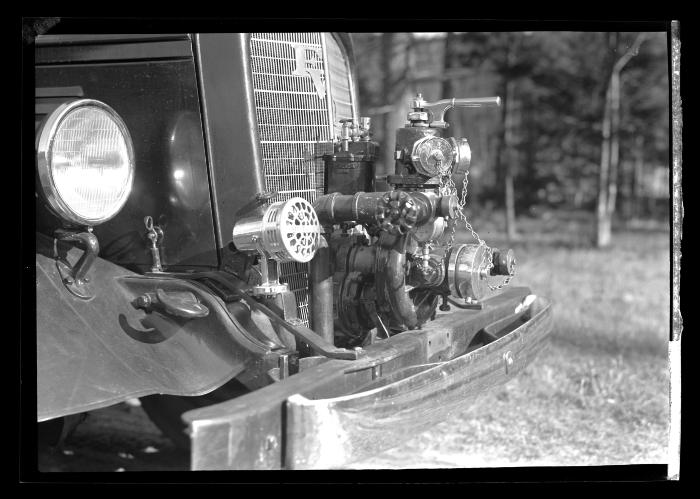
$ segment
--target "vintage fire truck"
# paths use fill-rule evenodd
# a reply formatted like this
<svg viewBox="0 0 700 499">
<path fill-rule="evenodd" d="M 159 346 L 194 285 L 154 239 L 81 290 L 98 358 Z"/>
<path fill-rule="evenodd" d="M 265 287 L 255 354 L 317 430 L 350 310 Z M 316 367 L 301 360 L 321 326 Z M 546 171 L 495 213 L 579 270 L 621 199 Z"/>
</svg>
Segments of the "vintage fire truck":
<svg viewBox="0 0 700 499">
<path fill-rule="evenodd" d="M 394 172 L 379 180 L 374 169 L 379 145 L 372 140 L 371 119 L 359 116 L 352 48 L 348 35 L 325 33 L 43 35 L 35 40 L 37 418 L 41 425 L 138 397 L 151 419 L 179 445 L 190 448 L 192 469 L 336 468 L 377 453 L 427 429 L 471 403 L 477 395 L 511 378 L 528 365 L 545 344 L 552 325 L 549 303 L 525 287 L 508 284 L 516 269 L 512 251 L 493 248 L 477 236 L 471 243 L 456 243 L 455 233 L 469 225 L 464 213 L 466 190 L 456 178 L 467 178 L 471 152 L 467 140 L 445 137 L 444 112 L 453 107 L 499 106 L 499 97 L 449 98 L 428 103 L 420 94 L 406 104 L 406 123 L 385 146 L 395 151 Z"/>
</svg>

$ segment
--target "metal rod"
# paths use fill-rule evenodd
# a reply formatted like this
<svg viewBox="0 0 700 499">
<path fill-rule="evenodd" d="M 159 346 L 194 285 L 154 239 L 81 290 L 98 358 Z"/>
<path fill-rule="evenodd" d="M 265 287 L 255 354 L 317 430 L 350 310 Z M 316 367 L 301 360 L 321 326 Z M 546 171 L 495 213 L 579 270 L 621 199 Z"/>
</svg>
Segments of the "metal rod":
<svg viewBox="0 0 700 499">
<path fill-rule="evenodd" d="M 310 264 L 311 297 L 312 319 L 313 330 L 331 344 L 334 344 L 333 301 L 333 280 L 331 268 L 330 251 L 327 240 L 321 235 L 319 246 L 315 255 Z"/>
</svg>

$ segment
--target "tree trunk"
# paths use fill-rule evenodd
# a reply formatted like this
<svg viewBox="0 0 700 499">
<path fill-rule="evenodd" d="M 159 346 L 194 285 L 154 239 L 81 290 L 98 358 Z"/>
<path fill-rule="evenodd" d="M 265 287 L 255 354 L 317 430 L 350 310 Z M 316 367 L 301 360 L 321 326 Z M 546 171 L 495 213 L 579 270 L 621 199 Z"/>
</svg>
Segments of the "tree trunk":
<svg viewBox="0 0 700 499">
<path fill-rule="evenodd" d="M 382 67 L 384 71 L 382 90 L 383 105 L 392 106 L 392 110 L 384 114 L 381 155 L 383 168 L 381 174 L 377 168 L 377 175 L 393 174 L 395 170 L 394 152 L 396 129 L 402 126 L 405 122 L 411 96 L 410 89 L 407 83 L 411 78 L 412 37 L 411 33 L 383 33 L 381 50 L 382 56 Z"/>
<path fill-rule="evenodd" d="M 505 76 L 507 80 L 505 91 L 505 99 L 503 105 L 503 125 L 504 129 L 502 151 L 505 160 L 502 165 L 503 170 L 505 217 L 506 233 L 507 239 L 511 241 L 518 238 L 516 227 L 514 190 L 513 181 L 513 164 L 516 159 L 516 145 L 514 140 L 516 124 L 515 116 L 516 112 L 515 89 L 516 84 L 510 73 L 512 68 L 516 61 L 515 42 L 514 36 L 509 36 L 506 58 Z"/>
<path fill-rule="evenodd" d="M 611 216 L 615 212 L 617 195 L 619 162 L 619 139 L 620 117 L 620 71 L 616 67 L 611 76 L 610 87 L 611 91 L 610 98 L 611 129 L 610 144 L 610 167 L 607 200 L 607 209 Z"/>
<path fill-rule="evenodd" d="M 634 201 L 632 213 L 634 217 L 639 217 L 641 214 L 641 207 L 642 193 L 641 186 L 644 162 L 644 155 L 642 150 L 643 140 L 641 136 L 638 136 L 637 143 L 638 141 L 638 149 L 634 166 L 632 184 L 633 199 Z"/>
<path fill-rule="evenodd" d="M 456 77 L 448 76 L 456 66 L 457 68 L 455 50 L 459 40 L 458 35 L 453 32 L 448 32 L 445 37 L 443 56 L 443 75 L 441 93 L 437 98 L 439 99 L 455 97 L 459 97 L 456 90 Z M 452 111 L 450 118 L 450 127 L 444 131 L 444 138 L 461 136 L 458 132 L 463 130 L 459 123 L 464 113 Z M 461 199 L 463 188 L 463 175 L 456 173 L 453 177 L 458 198 Z M 473 194 L 469 196 L 473 207 L 475 198 L 473 183 L 468 190 Z"/>
<path fill-rule="evenodd" d="M 598 195 L 596 213 L 596 247 L 601 248 L 608 246 L 611 241 L 611 214 L 608 210 L 608 187 L 610 170 L 611 122 L 610 86 L 605 96 L 604 113 L 602 125 L 602 138 L 601 157 L 598 182 Z"/>
<path fill-rule="evenodd" d="M 515 81 L 511 79 L 506 86 L 506 95 L 504 111 L 504 125 L 505 129 L 504 138 L 504 145 L 506 156 L 506 160 L 504 166 L 504 183 L 506 234 L 508 240 L 511 241 L 517 239 L 517 235 L 515 215 L 515 206 L 513 176 L 513 163 L 516 157 L 514 136 L 516 107 L 515 98 Z"/>
<path fill-rule="evenodd" d="M 454 49 L 456 41 L 456 35 L 452 32 L 448 32 L 445 38 L 443 61 L 443 73 L 448 73 L 450 69 L 454 67 Z M 443 80 L 442 87 L 442 95 L 437 97 L 440 98 L 438 99 L 456 97 L 453 79 L 451 77 L 447 77 Z"/>
<path fill-rule="evenodd" d="M 382 84 L 382 105 L 389 105 L 393 103 L 392 86 L 393 86 L 392 61 L 396 35 L 395 33 L 382 33 L 381 38 L 381 65 L 384 70 Z M 394 132 L 392 120 L 392 112 L 386 112 L 383 114 L 382 125 L 383 130 L 382 134 L 381 163 L 377 169 L 376 175 L 382 175 L 393 174 L 394 168 L 393 151 L 391 147 L 393 140 Z"/>
<path fill-rule="evenodd" d="M 635 216 L 636 192 L 636 177 L 639 166 L 643 161 L 644 149 L 644 140 L 642 134 L 636 136 L 634 143 L 633 157 L 634 161 L 627 164 L 623 171 L 624 177 L 623 185 L 625 186 L 624 193 L 624 199 L 621 205 L 623 208 L 623 215 L 626 222 L 628 222 Z"/>
<path fill-rule="evenodd" d="M 611 239 L 612 217 L 614 213 L 617 195 L 617 176 L 619 161 L 620 94 L 620 87 L 621 71 L 629 61 L 636 54 L 645 38 L 645 34 L 641 33 L 624 55 L 614 62 L 607 86 L 602 136 L 601 161 L 599 179 L 599 189 L 596 216 L 597 225 L 596 236 L 596 247 L 601 248 L 609 246 Z M 619 33 L 615 33 L 609 46 L 617 52 L 619 45 Z"/>
</svg>

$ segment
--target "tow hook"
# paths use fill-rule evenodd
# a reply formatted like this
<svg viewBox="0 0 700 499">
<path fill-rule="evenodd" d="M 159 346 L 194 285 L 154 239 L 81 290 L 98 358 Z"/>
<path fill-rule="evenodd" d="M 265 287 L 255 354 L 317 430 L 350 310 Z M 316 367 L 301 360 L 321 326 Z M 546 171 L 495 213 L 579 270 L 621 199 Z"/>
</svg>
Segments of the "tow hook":
<svg viewBox="0 0 700 499">
<path fill-rule="evenodd" d="M 149 312 L 156 310 L 173 316 L 191 319 L 205 317 L 209 314 L 209 310 L 204 304 L 200 303 L 196 296 L 192 293 L 188 291 L 175 291 L 167 293 L 163 290 L 159 288 L 154 292 L 147 292 L 135 299 L 134 306 Z"/>
</svg>

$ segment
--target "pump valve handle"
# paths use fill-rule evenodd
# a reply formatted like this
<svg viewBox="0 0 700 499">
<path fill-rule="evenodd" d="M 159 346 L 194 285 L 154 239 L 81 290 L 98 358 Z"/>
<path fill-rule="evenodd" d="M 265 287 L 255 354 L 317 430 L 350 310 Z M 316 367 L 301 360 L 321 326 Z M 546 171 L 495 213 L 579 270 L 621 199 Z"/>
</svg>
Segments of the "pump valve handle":
<svg viewBox="0 0 700 499">
<path fill-rule="evenodd" d="M 501 105 L 501 98 L 497 96 L 495 97 L 473 98 L 459 98 L 445 99 L 430 103 L 423 101 L 422 106 L 425 110 L 432 114 L 433 119 L 430 124 L 431 127 L 438 128 L 446 128 L 447 124 L 444 120 L 444 116 L 445 112 L 453 107 L 497 107 Z"/>
</svg>

